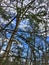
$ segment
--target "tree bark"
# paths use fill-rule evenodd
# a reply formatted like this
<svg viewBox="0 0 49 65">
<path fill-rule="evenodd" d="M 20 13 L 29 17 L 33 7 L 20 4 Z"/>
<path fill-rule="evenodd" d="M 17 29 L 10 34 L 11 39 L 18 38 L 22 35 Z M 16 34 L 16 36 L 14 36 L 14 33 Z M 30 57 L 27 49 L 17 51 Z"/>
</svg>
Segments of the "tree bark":
<svg viewBox="0 0 49 65">
<path fill-rule="evenodd" d="M 13 36 L 14 38 L 15 33 L 17 33 L 19 22 L 20 24 L 19 18 L 17 18 L 17 21 L 15 22 L 17 22 L 14 30 L 12 34 L 10 39 L 6 48 L 6 52 L 4 53 L 2 62 L 4 65 L 4 60 L 7 60 L 8 58 L 9 52 L 11 47 Z"/>
</svg>

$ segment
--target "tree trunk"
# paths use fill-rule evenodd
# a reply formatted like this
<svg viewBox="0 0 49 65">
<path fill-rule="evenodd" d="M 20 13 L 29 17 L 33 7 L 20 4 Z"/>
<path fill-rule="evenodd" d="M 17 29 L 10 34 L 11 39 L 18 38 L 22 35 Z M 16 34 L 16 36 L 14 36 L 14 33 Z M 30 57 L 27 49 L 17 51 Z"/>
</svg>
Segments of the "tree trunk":
<svg viewBox="0 0 49 65">
<path fill-rule="evenodd" d="M 17 21 L 15 22 L 17 22 L 14 30 L 12 34 L 10 39 L 6 48 L 6 51 L 3 56 L 3 60 L 2 62 L 4 65 L 4 60 L 7 60 L 8 59 L 8 55 L 11 47 L 12 41 L 13 38 L 15 33 L 17 33 L 19 22 L 20 24 L 19 18 L 17 18 Z"/>
</svg>

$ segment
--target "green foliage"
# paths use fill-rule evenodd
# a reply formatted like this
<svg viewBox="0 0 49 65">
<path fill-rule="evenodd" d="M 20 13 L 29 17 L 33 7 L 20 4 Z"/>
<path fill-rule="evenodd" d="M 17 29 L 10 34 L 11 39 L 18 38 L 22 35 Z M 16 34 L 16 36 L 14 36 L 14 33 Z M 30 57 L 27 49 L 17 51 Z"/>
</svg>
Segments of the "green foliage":
<svg viewBox="0 0 49 65">
<path fill-rule="evenodd" d="M 35 20 L 35 23 L 39 23 L 38 24 L 43 21 L 45 20 L 42 20 L 41 16 L 42 17 L 47 15 L 47 12 L 46 11 L 42 11 L 36 14 L 30 13 L 27 15 L 26 14 L 26 18 L 28 18 L 32 21 L 29 22 L 34 22 Z"/>
<path fill-rule="evenodd" d="M 7 45 L 6 51 L 5 51 L 5 54 L 3 54 L 3 58 L 6 57 L 6 60 L 4 61 L 4 59 L 0 59 L 2 61 L 3 60 L 3 64 L 6 64 L 7 65 L 8 62 L 10 64 L 8 61 L 8 60 L 7 60 L 9 57 L 8 57 L 8 54 L 9 54 L 11 48 L 11 45 L 12 45 L 14 39 L 14 37 L 16 35 L 16 39 L 19 38 L 20 40 L 21 40 L 21 42 L 24 41 L 29 46 L 29 50 L 28 51 L 31 49 L 31 50 L 29 54 L 31 53 L 31 55 L 30 55 L 29 56 L 27 55 L 27 57 L 25 56 L 26 58 L 28 58 L 28 59 L 26 59 L 26 62 L 25 62 L 26 63 L 28 60 L 29 59 L 29 62 L 31 60 L 32 61 L 33 58 L 34 58 L 34 62 L 33 61 L 34 65 L 37 65 L 35 64 L 37 60 L 36 60 L 37 56 L 36 56 L 36 51 L 38 54 L 41 54 L 39 53 L 39 50 L 43 50 L 43 48 L 40 47 L 40 46 L 39 47 L 36 47 L 36 37 L 38 36 L 36 34 L 38 34 L 39 31 L 39 26 L 38 27 L 39 23 L 45 22 L 45 20 L 42 18 L 47 15 L 47 13 L 46 10 L 38 12 L 38 13 L 36 12 L 36 13 L 34 13 L 30 11 L 27 11 L 31 9 L 33 11 L 34 9 L 33 9 L 34 7 L 33 5 L 35 4 L 32 2 L 35 1 L 35 0 L 31 0 L 31 2 L 28 4 L 26 3 L 26 5 L 24 7 L 23 2 L 24 0 L 21 0 L 17 2 L 17 0 L 16 1 L 17 4 L 16 4 L 17 6 L 16 6 L 16 13 L 15 14 L 18 14 L 5 26 L 5 28 L 3 29 L 5 31 L 5 33 L 7 33 L 8 34 L 9 32 L 12 34 L 11 37 Z M 19 34 L 17 35 L 17 32 L 18 32 L 18 26 L 19 26 L 20 21 L 23 19 L 24 16 L 24 19 L 29 19 L 30 22 L 30 24 L 29 23 L 30 26 L 33 29 L 30 31 L 30 29 L 28 28 L 29 31 L 24 31 L 24 33 L 26 32 L 29 33 L 30 37 L 28 37 L 25 34 L 20 33 L 20 37 Z M 8 12 L 4 9 L 2 7 L 0 7 L 0 15 L 2 16 L 3 19 L 8 20 L 12 17 L 8 14 L 9 11 Z M 18 52 L 18 56 L 16 57 L 16 59 L 14 59 L 15 61 L 12 62 L 11 65 L 16 65 L 15 63 L 16 63 L 16 61 L 19 61 L 17 62 L 17 65 L 22 65 L 20 64 L 21 63 L 21 60 L 20 59 L 22 55 L 21 53 L 22 52 L 22 49 L 18 47 L 18 51 L 20 51 Z M 17 20 L 16 20 L 16 26 L 15 27 L 14 30 L 11 29 L 10 30 L 6 30 L 6 27 L 11 24 L 11 22 L 16 18 Z M 17 46 L 15 45 L 15 47 L 14 47 L 15 48 L 13 54 L 16 55 L 14 54 L 17 51 L 15 47 Z M 21 3 L 20 7 L 18 5 L 19 2 Z M 42 10 L 42 6 L 37 9 L 40 9 L 41 8 L 41 10 Z M 42 38 L 42 36 L 39 35 L 39 38 Z M 18 41 L 16 40 L 16 43 L 20 43 L 18 42 L 19 40 Z M 30 56 L 31 58 L 30 60 L 28 57 Z M 31 57 L 31 55 L 33 55 L 33 58 Z M 13 0 L 12 4 L 15 0 Z M 24 53 L 26 52 L 26 49 Z M 41 57 L 38 56 L 39 58 Z M 35 9 L 37 8 L 35 7 Z M 15 12 L 14 11 L 12 13 Z M 40 41 L 39 43 L 41 43 Z M 6 4 L 9 5 L 9 4 Z M 21 2 L 21 1 L 23 1 Z M 27 53 L 28 54 L 28 52 Z M 18 59 L 16 60 L 16 59 Z M 28 0 L 29 1 L 29 0 Z M 37 1 L 37 0 L 36 0 Z M 6 2 L 7 3 L 7 2 Z M 11 4 L 11 3 L 10 3 Z M 22 5 L 22 6 L 21 5 Z M 12 10 L 12 9 L 11 9 Z M 27 14 L 26 14 L 27 13 Z M 22 32 L 22 31 L 21 31 Z M 3 32 L 4 33 L 4 32 Z M 8 32 L 8 33 L 7 32 Z M 22 35 L 21 34 L 22 34 Z M 27 34 L 28 35 L 28 34 Z M 21 39 L 20 39 L 21 38 Z M 38 43 L 38 42 L 37 42 Z M 12 56 L 12 55 L 11 55 Z M 23 60 L 22 60 L 23 61 Z M 47 65 L 47 64 L 46 65 Z"/>
<path fill-rule="evenodd" d="M 39 17 L 43 16 L 46 16 L 47 14 L 47 12 L 46 11 L 42 11 L 38 13 L 37 12 L 37 16 L 41 16 Z"/>
<path fill-rule="evenodd" d="M 9 15 L 8 14 L 1 6 L 0 8 L 0 15 L 1 15 L 3 19 L 8 20 L 12 17 Z"/>
</svg>

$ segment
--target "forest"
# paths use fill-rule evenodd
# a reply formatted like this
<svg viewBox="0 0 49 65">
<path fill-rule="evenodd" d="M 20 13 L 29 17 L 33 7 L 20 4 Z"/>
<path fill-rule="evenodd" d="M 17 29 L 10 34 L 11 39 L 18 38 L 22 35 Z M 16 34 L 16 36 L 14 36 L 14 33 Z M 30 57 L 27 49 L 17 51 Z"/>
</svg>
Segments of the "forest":
<svg viewBox="0 0 49 65">
<path fill-rule="evenodd" d="M 49 0 L 0 0 L 0 65 L 49 65 Z"/>
</svg>

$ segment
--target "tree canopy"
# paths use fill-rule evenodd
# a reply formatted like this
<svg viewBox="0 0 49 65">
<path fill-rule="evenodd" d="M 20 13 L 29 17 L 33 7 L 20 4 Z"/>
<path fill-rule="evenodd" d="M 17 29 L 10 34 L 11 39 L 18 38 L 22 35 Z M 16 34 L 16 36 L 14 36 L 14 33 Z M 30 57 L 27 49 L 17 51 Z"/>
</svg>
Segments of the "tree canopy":
<svg viewBox="0 0 49 65">
<path fill-rule="evenodd" d="M 48 57 L 49 51 L 49 1 L 47 0 L 48 1 L 44 0 L 0 0 L 0 65 L 5 65 L 9 64 L 10 65 L 17 65 L 15 64 L 19 65 L 23 65 L 22 64 L 26 65 L 30 64 L 28 65 L 48 65 L 49 61 L 49 55 Z"/>
</svg>

